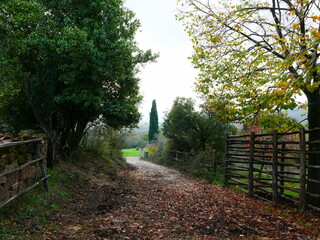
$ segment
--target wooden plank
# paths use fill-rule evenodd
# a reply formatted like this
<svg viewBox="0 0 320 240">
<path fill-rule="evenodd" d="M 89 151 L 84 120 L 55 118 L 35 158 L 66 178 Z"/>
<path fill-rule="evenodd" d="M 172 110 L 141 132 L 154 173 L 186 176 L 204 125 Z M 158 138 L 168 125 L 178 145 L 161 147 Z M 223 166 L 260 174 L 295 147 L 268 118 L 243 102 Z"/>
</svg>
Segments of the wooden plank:
<svg viewBox="0 0 320 240">
<path fill-rule="evenodd" d="M 0 174 L 0 177 L 3 177 L 10 174 L 21 170 L 27 167 L 28 166 L 38 162 L 44 160 L 44 157 L 39 157 L 41 158 L 38 158 L 29 162 L 26 163 L 20 166 L 19 167 L 12 170 L 6 172 L 2 174 Z"/>
<path fill-rule="evenodd" d="M 300 178 L 293 177 L 289 176 L 279 173 L 278 172 L 278 176 L 283 178 L 284 181 L 286 181 L 286 179 L 294 180 L 299 182 L 300 180 Z"/>
<path fill-rule="evenodd" d="M 19 192 L 15 195 L 9 199 L 4 202 L 0 203 L 0 208 L 2 208 L 2 207 L 18 197 L 34 188 L 35 187 L 41 182 L 47 180 L 50 176 L 51 175 L 47 175 L 47 176 L 41 179 L 37 182 L 31 186 Z"/>
<path fill-rule="evenodd" d="M 298 167 L 299 169 L 300 165 L 300 164 L 287 163 L 279 162 L 278 165 L 283 166 Z"/>
<path fill-rule="evenodd" d="M 279 153 L 281 154 L 280 156 L 279 163 L 283 163 L 284 162 L 284 158 L 283 157 L 285 156 L 286 152 L 286 144 L 284 143 L 281 144 L 281 149 L 278 149 Z M 278 175 L 280 179 L 281 180 L 279 182 L 280 186 L 284 186 L 285 184 L 284 180 L 286 176 L 281 174 L 281 172 L 284 172 L 284 166 L 282 165 L 280 165 L 280 174 L 278 171 Z M 284 190 L 280 188 L 280 194 L 283 194 L 284 192 Z"/>
<path fill-rule="evenodd" d="M 320 154 L 320 151 L 307 151 L 307 154 Z"/>
<path fill-rule="evenodd" d="M 272 156 L 266 155 L 258 155 L 254 154 L 254 158 L 272 158 Z"/>
<path fill-rule="evenodd" d="M 309 144 L 320 144 L 320 140 L 315 140 L 313 141 L 306 142 Z"/>
<path fill-rule="evenodd" d="M 320 213 L 320 208 L 318 207 L 316 207 L 312 205 L 308 204 L 307 207 L 313 210 L 319 211 Z"/>
<path fill-rule="evenodd" d="M 278 172 L 285 175 L 293 175 L 300 176 L 300 173 L 293 172 L 283 171 L 279 172 L 281 171 Z"/>
<path fill-rule="evenodd" d="M 272 187 L 273 195 L 272 200 L 276 203 L 277 203 L 279 199 L 278 198 L 278 172 L 277 174 L 278 168 L 278 135 L 277 131 L 273 131 L 273 152 L 272 163 L 273 161 L 272 168 Z"/>
<path fill-rule="evenodd" d="M 232 160 L 226 160 L 226 162 L 231 163 L 237 163 L 248 164 L 248 161 Z"/>
<path fill-rule="evenodd" d="M 20 145 L 27 144 L 35 142 L 39 142 L 43 139 L 39 138 L 37 138 L 33 139 L 24 141 L 8 142 L 2 143 L 0 144 L 0 148 L 2 148 L 14 146 Z"/>
<path fill-rule="evenodd" d="M 306 167 L 311 168 L 320 169 L 320 166 L 316 165 L 309 165 Z"/>
<path fill-rule="evenodd" d="M 299 141 L 278 141 L 278 144 L 287 143 L 285 144 L 295 145 L 299 145 Z"/>
<path fill-rule="evenodd" d="M 306 186 L 306 143 L 305 132 L 304 128 L 301 128 L 299 132 L 299 137 L 300 143 L 299 148 L 300 146 L 300 187 L 299 206 L 299 210 L 304 211 L 306 210 Z"/>
<path fill-rule="evenodd" d="M 254 184 L 253 180 L 254 174 L 253 175 L 254 165 L 254 148 L 255 138 L 255 134 L 253 131 L 250 136 L 250 149 L 249 166 L 249 174 L 248 189 L 248 193 L 249 197 L 253 197 L 253 184 Z"/>
<path fill-rule="evenodd" d="M 279 197 L 293 202 L 296 204 L 299 204 L 299 201 L 295 199 L 289 195 L 284 194 L 280 194 L 282 195 L 279 195 Z"/>
<path fill-rule="evenodd" d="M 264 187 L 272 188 L 272 185 L 270 184 L 255 184 L 255 186 L 253 187 L 258 188 L 266 188 Z"/>
<path fill-rule="evenodd" d="M 307 182 L 312 182 L 320 184 L 320 181 L 318 180 L 311 179 L 307 179 Z"/>
<path fill-rule="evenodd" d="M 253 168 L 254 172 L 258 172 L 263 173 L 270 175 L 272 175 L 272 171 L 266 171 L 255 168 L 254 169 Z"/>
<path fill-rule="evenodd" d="M 299 134 L 299 131 L 294 131 L 296 132 L 281 133 L 278 133 L 279 136 L 294 135 Z"/>
<path fill-rule="evenodd" d="M 287 159 L 296 160 L 300 160 L 300 157 L 293 157 L 289 156 L 291 157 L 287 156 L 280 156 L 277 158 L 282 159 Z"/>
<path fill-rule="evenodd" d="M 241 175 L 241 176 L 235 173 L 231 173 L 231 171 L 228 175 L 227 173 L 226 176 L 235 178 L 239 178 L 248 179 L 248 177 L 244 175 Z"/>
<path fill-rule="evenodd" d="M 240 156 L 241 157 L 249 157 L 250 155 L 249 154 L 245 154 L 233 153 L 229 153 L 228 152 L 227 157 L 237 156 L 236 157 Z"/>
<path fill-rule="evenodd" d="M 261 164 L 268 165 L 272 165 L 272 162 L 270 161 L 265 161 L 257 159 L 254 158 L 254 164 L 258 164 L 256 163 Z"/>
<path fill-rule="evenodd" d="M 232 178 L 230 178 L 230 180 L 235 182 L 239 184 L 240 185 L 244 185 L 248 186 L 248 184 L 249 183 L 245 182 Z"/>
<path fill-rule="evenodd" d="M 231 135 L 230 137 L 229 135 L 227 139 L 231 139 L 238 138 L 250 137 L 250 135 Z"/>
<path fill-rule="evenodd" d="M 286 186 L 278 186 L 278 188 L 279 188 L 291 191 L 298 193 L 300 193 L 300 189 L 290 187 Z"/>
<path fill-rule="evenodd" d="M 313 197 L 320 198 L 320 194 L 310 193 L 311 192 L 306 192 L 306 194 Z"/>
<path fill-rule="evenodd" d="M 262 201 L 271 202 L 271 200 L 258 195 L 255 195 L 255 198 L 262 200 Z"/>
<path fill-rule="evenodd" d="M 279 154 L 280 153 L 287 154 L 291 153 L 296 154 L 294 153 L 298 153 L 301 151 L 298 149 L 278 149 Z M 284 144 L 286 143 L 281 143 Z"/>
<path fill-rule="evenodd" d="M 44 163 L 44 160 L 42 160 L 38 163 L 40 164 L 40 169 L 43 180 L 44 178 L 43 184 L 44 182 L 44 187 L 47 192 L 49 191 L 48 180 L 47 176 L 46 167 Z M 37 157 L 42 158 L 42 154 L 40 148 L 39 141 L 36 145 L 36 151 Z"/>
<path fill-rule="evenodd" d="M 233 145 L 229 143 L 226 144 L 228 144 L 227 147 L 228 145 L 227 149 L 237 149 L 235 150 L 240 149 L 249 149 L 249 144 L 245 143 L 247 144 L 238 145 L 237 143 L 237 145 Z"/>
<path fill-rule="evenodd" d="M 255 187 L 255 189 L 259 190 L 259 191 L 267 193 L 271 195 L 272 195 L 272 191 L 270 190 L 264 189 L 266 188 Z"/>
</svg>

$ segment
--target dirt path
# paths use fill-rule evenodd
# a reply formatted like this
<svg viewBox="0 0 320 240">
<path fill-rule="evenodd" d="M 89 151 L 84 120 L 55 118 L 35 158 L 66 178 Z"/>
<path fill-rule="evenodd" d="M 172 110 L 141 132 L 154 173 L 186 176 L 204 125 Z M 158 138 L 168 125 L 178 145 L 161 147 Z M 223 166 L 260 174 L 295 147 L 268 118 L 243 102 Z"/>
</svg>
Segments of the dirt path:
<svg viewBox="0 0 320 240">
<path fill-rule="evenodd" d="M 137 240 L 146 239 L 262 239 L 319 239 L 319 224 L 314 216 L 296 212 L 292 210 L 248 198 L 229 189 L 184 177 L 176 171 L 134 158 L 127 158 L 127 162 L 134 167 L 120 173 L 118 179 L 106 186 L 85 190 L 79 195 L 74 204 L 66 203 L 67 208 L 62 211 L 58 211 L 51 221 L 59 225 L 59 229 L 48 231 L 43 235 L 43 239 L 86 239 L 90 240 L 125 239 Z"/>
</svg>

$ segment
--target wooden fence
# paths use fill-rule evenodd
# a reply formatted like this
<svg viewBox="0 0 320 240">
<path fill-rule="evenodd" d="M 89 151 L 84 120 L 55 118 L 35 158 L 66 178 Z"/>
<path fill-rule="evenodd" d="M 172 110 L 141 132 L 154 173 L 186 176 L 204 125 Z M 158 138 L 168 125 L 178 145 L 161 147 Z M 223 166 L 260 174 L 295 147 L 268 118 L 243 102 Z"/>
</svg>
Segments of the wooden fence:
<svg viewBox="0 0 320 240">
<path fill-rule="evenodd" d="M 2 171 L 0 167 L 0 179 L 4 180 L 0 185 L 2 194 L 0 204 L 0 208 L 7 204 L 21 195 L 27 192 L 37 186 L 40 182 L 44 182 L 44 186 L 46 191 L 48 191 L 48 183 L 47 181 L 49 176 L 46 172 L 45 158 L 42 154 L 40 146 L 42 139 L 38 138 L 25 141 L 12 142 L 4 143 L 0 145 L 0 150 L 7 153 L 2 154 L 1 158 L 7 162 L 9 161 L 8 165 L 1 166 L 3 170 Z M 28 177 L 35 178 L 37 177 L 29 175 L 36 175 L 36 171 L 32 171 L 39 166 L 39 171 L 40 179 L 34 180 Z M 30 152 L 29 152 L 23 148 L 29 145 L 29 148 L 31 144 L 32 146 Z M 18 152 L 20 149 L 24 149 L 22 154 Z M 25 158 L 23 162 L 22 159 L 26 156 L 28 156 L 28 160 Z"/>
<path fill-rule="evenodd" d="M 312 179 L 308 176 L 308 170 L 313 169 L 320 169 L 320 167 L 308 164 L 308 159 L 311 154 L 320 154 L 320 152 L 310 151 L 311 144 L 319 144 L 320 140 L 312 141 L 308 141 L 310 131 L 320 131 L 320 129 L 308 130 L 300 129 L 300 132 L 282 133 L 275 131 L 271 134 L 259 134 L 251 133 L 251 135 L 229 136 L 227 140 L 227 151 L 225 163 L 225 183 L 228 185 L 237 185 L 243 187 L 250 197 L 255 197 L 276 202 L 289 201 L 294 204 L 301 210 L 308 208 L 320 211 L 320 207 L 308 204 L 306 200 L 308 195 L 320 199 L 320 195 L 308 192 L 307 187 L 308 183 L 318 184 L 320 189 L 320 180 Z"/>
<path fill-rule="evenodd" d="M 194 161 L 198 157 L 199 159 L 199 155 L 194 154 L 196 153 L 188 152 L 183 152 L 175 150 L 171 150 L 173 151 L 170 151 L 172 161 L 180 163 L 178 162 L 190 163 Z M 209 171 L 213 171 L 215 174 L 217 170 L 217 162 L 214 155 L 215 154 L 215 150 L 214 150 L 210 152 L 207 152 L 207 157 L 206 155 L 202 161 L 200 160 L 198 160 L 198 164 L 201 168 L 206 169 Z"/>
</svg>

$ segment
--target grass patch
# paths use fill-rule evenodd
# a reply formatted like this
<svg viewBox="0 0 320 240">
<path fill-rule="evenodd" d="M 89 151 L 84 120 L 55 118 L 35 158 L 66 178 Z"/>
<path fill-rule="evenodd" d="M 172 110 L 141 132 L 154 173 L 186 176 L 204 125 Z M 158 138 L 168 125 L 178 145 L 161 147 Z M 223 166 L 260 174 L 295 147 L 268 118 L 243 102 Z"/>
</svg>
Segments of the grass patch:
<svg viewBox="0 0 320 240">
<path fill-rule="evenodd" d="M 62 184 L 71 184 L 74 178 L 74 175 L 59 168 L 55 168 L 47 172 L 52 176 L 48 179 L 50 191 L 45 193 L 42 182 L 34 189 L 14 200 L 2 208 L 0 210 L 0 232 L 1 240 L 26 239 L 31 239 L 40 240 L 43 233 L 37 231 L 38 227 L 47 224 L 47 216 L 53 211 L 59 209 L 59 202 L 62 202 L 64 198 L 68 196 L 68 194 Z M 27 237 L 24 233 L 26 226 L 30 232 Z"/>
<path fill-rule="evenodd" d="M 130 148 L 132 149 L 123 149 L 121 150 L 123 155 L 123 157 L 140 157 L 140 150 L 135 148 Z"/>
</svg>

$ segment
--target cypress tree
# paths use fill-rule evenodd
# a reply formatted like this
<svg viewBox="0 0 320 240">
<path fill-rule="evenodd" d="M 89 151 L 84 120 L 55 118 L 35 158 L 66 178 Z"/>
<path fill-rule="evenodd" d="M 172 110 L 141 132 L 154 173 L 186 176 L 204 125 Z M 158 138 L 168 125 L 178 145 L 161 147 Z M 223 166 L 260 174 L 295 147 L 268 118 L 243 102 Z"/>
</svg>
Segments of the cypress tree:
<svg viewBox="0 0 320 240">
<path fill-rule="evenodd" d="M 154 99 L 152 102 L 152 106 L 150 114 L 149 130 L 148 137 L 149 143 L 151 143 L 157 140 L 157 137 L 159 133 L 158 115 L 156 106 L 156 102 Z"/>
</svg>

